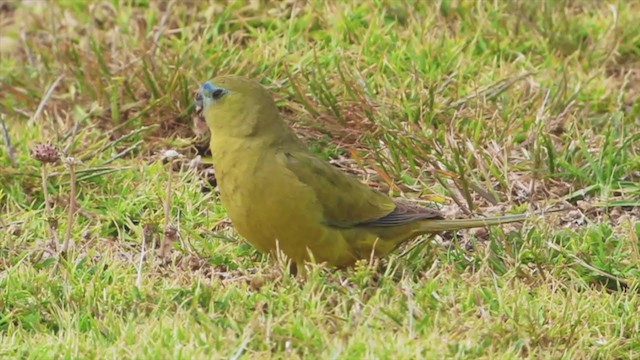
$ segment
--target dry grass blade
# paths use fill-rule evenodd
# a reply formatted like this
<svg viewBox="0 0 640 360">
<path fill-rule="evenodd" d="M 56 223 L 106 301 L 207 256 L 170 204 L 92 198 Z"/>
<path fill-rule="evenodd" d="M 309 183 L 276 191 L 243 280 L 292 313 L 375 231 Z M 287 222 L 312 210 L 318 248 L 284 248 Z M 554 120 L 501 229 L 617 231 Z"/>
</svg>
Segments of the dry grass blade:
<svg viewBox="0 0 640 360">
<path fill-rule="evenodd" d="M 36 110 L 33 115 L 30 119 L 28 123 L 32 127 L 40 117 L 46 105 L 53 93 L 56 88 L 60 82 L 65 76 L 61 75 L 56 78 L 47 90 L 41 100 Z"/>
</svg>

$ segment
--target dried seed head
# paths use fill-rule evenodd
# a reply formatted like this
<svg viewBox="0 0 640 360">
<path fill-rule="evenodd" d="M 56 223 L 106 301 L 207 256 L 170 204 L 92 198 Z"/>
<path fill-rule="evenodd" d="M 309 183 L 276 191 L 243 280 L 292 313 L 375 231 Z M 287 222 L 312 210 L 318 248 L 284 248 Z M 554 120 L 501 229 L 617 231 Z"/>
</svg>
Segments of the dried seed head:
<svg viewBox="0 0 640 360">
<path fill-rule="evenodd" d="M 196 156 L 196 157 L 189 161 L 188 166 L 190 168 L 197 169 L 202 163 L 202 157 L 199 155 Z"/>
<path fill-rule="evenodd" d="M 181 154 L 176 151 L 172 149 L 168 149 L 163 152 L 162 155 L 163 160 L 168 161 L 170 161 L 177 158 L 181 158 L 182 156 L 182 154 Z"/>
<path fill-rule="evenodd" d="M 49 217 L 47 220 L 48 223 L 51 229 L 56 230 L 58 227 L 58 219 L 54 217 Z"/>
<path fill-rule="evenodd" d="M 31 154 L 33 158 L 41 162 L 46 163 L 53 163 L 57 162 L 60 158 L 60 154 L 58 150 L 54 145 L 50 144 L 37 144 L 32 150 Z"/>
<path fill-rule="evenodd" d="M 177 240 L 179 235 L 178 230 L 174 225 L 169 224 L 165 229 L 164 234 L 165 235 L 165 239 L 169 241 L 173 241 Z"/>
<path fill-rule="evenodd" d="M 22 229 L 20 225 L 21 224 L 12 223 L 14 224 L 10 224 L 7 230 L 7 233 L 13 236 L 20 236 L 22 233 Z"/>
<path fill-rule="evenodd" d="M 82 163 L 83 162 L 79 159 L 72 157 L 67 157 L 63 159 L 63 161 L 66 165 L 71 166 L 81 165 Z"/>
</svg>

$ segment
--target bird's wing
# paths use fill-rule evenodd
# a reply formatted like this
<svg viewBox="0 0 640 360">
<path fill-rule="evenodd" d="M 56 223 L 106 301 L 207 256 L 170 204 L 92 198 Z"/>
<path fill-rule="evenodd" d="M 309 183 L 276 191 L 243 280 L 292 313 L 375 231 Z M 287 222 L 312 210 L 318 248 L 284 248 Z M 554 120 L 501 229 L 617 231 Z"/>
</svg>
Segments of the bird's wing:
<svg viewBox="0 0 640 360">
<path fill-rule="evenodd" d="M 278 159 L 296 176 L 298 180 L 311 188 L 322 207 L 325 220 L 327 225 L 339 227 L 368 226 L 393 226 L 427 218 L 441 218 L 440 214 L 435 210 L 396 204 L 392 199 L 360 182 L 355 178 L 344 173 L 322 160 L 305 151 L 294 151 L 278 153 Z"/>
<path fill-rule="evenodd" d="M 361 226 L 384 227 L 388 227 L 397 226 L 411 222 L 428 219 L 436 220 L 437 219 L 444 219 L 443 215 L 437 210 L 425 207 L 421 207 L 400 203 L 396 203 L 396 207 L 392 212 L 385 216 L 370 222 L 362 223 Z"/>
</svg>

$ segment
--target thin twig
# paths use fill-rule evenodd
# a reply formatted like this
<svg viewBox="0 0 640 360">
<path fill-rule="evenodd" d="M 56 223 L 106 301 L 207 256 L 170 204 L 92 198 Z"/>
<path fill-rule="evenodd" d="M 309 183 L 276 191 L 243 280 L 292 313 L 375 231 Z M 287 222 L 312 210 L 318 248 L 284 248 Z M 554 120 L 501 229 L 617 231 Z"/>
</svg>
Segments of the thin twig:
<svg viewBox="0 0 640 360">
<path fill-rule="evenodd" d="M 174 150 L 168 150 L 164 152 L 163 156 L 168 162 L 168 176 L 166 192 L 166 197 L 164 203 L 164 223 L 165 227 L 163 240 L 160 246 L 160 257 L 164 258 L 169 245 L 178 238 L 178 230 L 171 222 L 172 187 L 173 177 L 173 168 L 174 160 L 182 156 Z"/>
<path fill-rule="evenodd" d="M 101 166 L 103 166 L 107 165 L 116 160 L 126 155 L 130 152 L 132 151 L 144 142 L 144 140 L 140 140 L 124 150 L 113 156 L 109 159 L 102 163 Z"/>
<path fill-rule="evenodd" d="M 172 182 L 173 172 L 170 167 L 167 184 L 166 197 L 164 203 L 164 223 L 165 227 L 163 240 L 160 246 L 160 258 L 165 258 L 168 246 L 171 241 L 172 235 L 175 235 L 174 231 L 172 231 L 172 226 L 170 216 L 172 196 Z M 171 161 L 169 166 L 173 166 Z"/>
<path fill-rule="evenodd" d="M 56 222 L 52 215 L 51 201 L 48 189 L 48 164 L 43 162 L 42 167 L 42 184 L 43 192 L 45 207 L 45 216 L 48 226 L 47 226 L 50 237 L 53 241 L 54 246 L 57 246 L 58 242 L 57 227 L 57 220 Z"/>
<path fill-rule="evenodd" d="M 136 286 L 139 290 L 141 288 L 142 280 L 142 269 L 145 256 L 146 244 L 147 240 L 145 234 L 147 233 L 143 234 L 142 245 L 142 247 L 141 251 L 140 258 L 137 270 L 136 285 Z"/>
<path fill-rule="evenodd" d="M 152 47 L 150 53 L 154 55 L 158 47 L 159 41 L 163 34 L 166 29 L 166 24 L 169 18 L 172 14 L 172 9 L 175 2 L 176 1 L 172 0 L 168 4 L 165 10 L 154 35 L 152 41 Z M 153 59 L 153 57 L 150 58 Z"/>
<path fill-rule="evenodd" d="M 489 85 L 475 90 L 470 94 L 462 98 L 447 104 L 447 108 L 450 109 L 457 108 L 472 100 L 481 96 L 485 96 L 485 98 L 491 98 L 499 94 L 507 89 L 517 82 L 535 73 L 530 71 L 514 77 L 499 80 Z"/>
<path fill-rule="evenodd" d="M 50 98 L 53 93 L 53 92 L 59 83 L 63 78 L 65 76 L 61 75 L 52 83 L 52 84 L 46 92 L 40 103 L 37 108 L 36 111 L 27 124 L 31 127 L 40 116 L 46 104 Z"/>
<path fill-rule="evenodd" d="M 166 228 L 170 225 L 170 217 L 172 198 L 172 185 L 173 177 L 172 162 L 169 162 L 169 171 L 166 192 L 166 197 L 164 205 L 164 222 Z"/>
<path fill-rule="evenodd" d="M 570 257 L 572 259 L 577 263 L 585 268 L 594 272 L 623 286 L 628 287 L 629 283 L 625 280 L 615 276 L 588 263 L 575 255 L 570 253 L 556 244 L 548 241 L 546 243 L 548 247 L 561 253 L 566 256 Z"/>
<path fill-rule="evenodd" d="M 472 213 L 464 204 L 458 197 L 458 196 L 445 180 L 440 176 L 440 173 L 444 173 L 443 171 L 437 162 L 427 158 L 427 160 L 435 170 L 432 170 L 432 175 L 447 191 L 450 197 L 460 208 L 466 215 L 472 215 Z M 453 181 L 453 182 L 455 186 L 455 181 Z"/>
<path fill-rule="evenodd" d="M 50 197 L 49 196 L 47 180 L 48 178 L 48 164 L 44 163 L 42 166 L 42 174 L 41 178 L 42 180 L 43 194 L 45 202 L 45 215 L 48 219 L 49 218 L 51 214 L 51 206 L 49 202 Z"/>
<path fill-rule="evenodd" d="M 3 134 L 6 146 L 7 146 L 7 152 L 11 161 L 13 167 L 17 167 L 17 162 L 16 162 L 14 149 L 11 143 L 11 140 L 9 132 L 4 120 L 4 114 L 0 114 L 0 125 L 2 126 Z"/>
<path fill-rule="evenodd" d="M 534 168 L 536 169 L 540 168 L 540 142 L 539 144 L 540 137 L 535 135 L 540 134 L 543 128 L 544 124 L 544 119 L 550 96 L 551 93 L 548 89 L 541 105 L 538 109 L 534 123 L 535 129 L 534 128 L 535 134 L 532 134 L 533 139 L 532 143 L 533 147 Z M 530 180 L 528 192 L 529 192 L 529 202 L 533 203 L 536 189 L 536 183 L 539 173 L 536 171 L 532 171 L 532 176 Z"/>
<path fill-rule="evenodd" d="M 69 169 L 70 185 L 69 202 L 68 209 L 68 217 L 66 233 L 65 240 L 61 251 L 64 255 L 68 250 L 70 245 L 72 234 L 72 230 L 74 226 L 75 221 L 76 207 L 76 183 L 77 181 L 75 167 L 80 163 L 74 158 L 70 157 L 65 160 L 67 164 Z"/>
<path fill-rule="evenodd" d="M 48 224 L 48 230 L 51 240 L 53 240 L 56 247 L 58 242 L 57 233 L 57 220 L 52 216 L 51 201 L 48 190 L 49 165 L 57 162 L 60 158 L 60 154 L 57 148 L 51 144 L 37 144 L 32 150 L 31 156 L 41 163 L 41 177 L 45 207 L 45 217 Z"/>
<path fill-rule="evenodd" d="M 157 128 L 159 126 L 157 125 L 144 126 L 132 131 L 129 133 L 122 136 L 111 142 L 107 143 L 99 148 L 100 149 L 95 150 L 95 153 L 102 153 L 108 149 L 113 147 L 122 142 L 136 135 L 148 130 Z M 85 161 L 94 156 L 92 152 L 91 154 L 88 154 L 81 158 L 82 161 Z"/>
</svg>

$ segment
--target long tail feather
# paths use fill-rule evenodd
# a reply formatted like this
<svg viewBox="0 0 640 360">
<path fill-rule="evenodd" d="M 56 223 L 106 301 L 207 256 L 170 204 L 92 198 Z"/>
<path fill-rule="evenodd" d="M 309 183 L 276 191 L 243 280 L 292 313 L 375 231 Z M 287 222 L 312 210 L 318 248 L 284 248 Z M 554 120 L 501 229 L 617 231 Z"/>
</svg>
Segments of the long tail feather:
<svg viewBox="0 0 640 360">
<path fill-rule="evenodd" d="M 517 222 L 521 222 L 537 216 L 542 216 L 550 213 L 569 210 L 566 208 L 561 208 L 540 212 L 525 214 L 510 215 L 469 219 L 458 219 L 444 220 L 440 219 L 428 220 L 423 221 L 420 228 L 418 230 L 419 233 L 432 233 L 444 231 L 451 231 L 472 228 L 485 227 L 502 224 Z"/>
</svg>

